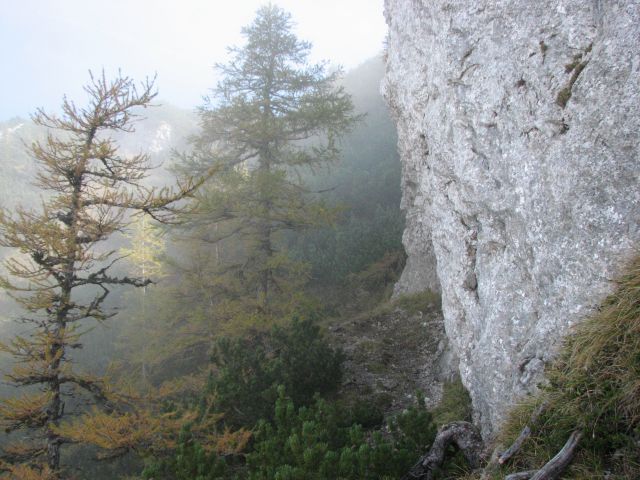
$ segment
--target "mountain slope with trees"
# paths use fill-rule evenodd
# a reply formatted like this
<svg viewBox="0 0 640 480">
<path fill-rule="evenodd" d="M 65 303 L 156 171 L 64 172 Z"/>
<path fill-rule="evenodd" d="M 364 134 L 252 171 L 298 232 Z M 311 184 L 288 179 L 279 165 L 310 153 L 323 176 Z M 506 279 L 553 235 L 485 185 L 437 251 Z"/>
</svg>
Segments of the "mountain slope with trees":
<svg viewBox="0 0 640 480">
<path fill-rule="evenodd" d="M 115 389 L 126 392 L 128 405 L 100 412 L 75 399 L 67 401 L 79 414 L 68 422 L 70 410 L 54 419 L 53 443 L 74 442 L 63 458 L 68 478 L 104 478 L 140 474 L 147 478 L 267 478 L 271 475 L 309 475 L 320 467 L 329 477 L 339 471 L 348 479 L 397 474 L 427 445 L 435 429 L 426 405 L 409 400 L 389 402 L 390 388 L 409 393 L 421 382 L 375 364 L 358 385 L 365 393 L 360 400 L 344 384 L 356 365 L 387 354 L 375 346 L 383 332 L 369 332 L 365 313 L 352 323 L 356 310 L 370 310 L 389 297 L 391 285 L 402 266 L 399 176 L 394 129 L 377 91 L 383 63 L 375 58 L 341 78 L 341 72 L 306 62 L 310 45 L 292 35 L 289 14 L 271 5 L 258 12 L 255 22 L 244 30 L 247 44 L 234 49 L 211 101 L 199 111 L 200 131 L 193 129 L 193 115 L 170 107 L 146 110 L 131 139 L 119 137 L 123 161 L 132 161 L 140 149 L 167 163 L 171 144 L 181 152 L 171 156 L 174 172 L 181 177 L 197 176 L 213 167 L 215 171 L 177 226 L 155 226 L 119 217 L 124 223 L 106 244 L 104 252 L 128 257 L 108 278 L 123 279 L 142 287 L 130 293 L 116 292 L 95 304 L 105 311 L 120 310 L 109 330 L 100 325 L 81 339 L 86 351 L 63 356 L 93 375 L 107 371 Z M 412 309 L 412 325 L 420 325 L 424 314 L 437 319 L 437 300 Z M 14 141 L 4 137 L 11 161 L 2 164 L 16 179 L 21 171 Z M 34 479 L 60 476 L 56 461 L 46 469 L 30 462 L 28 472 Z M 391 315 L 398 322 L 404 307 L 391 303 L 369 317 L 379 323 Z M 171 183 L 166 168 L 151 176 L 145 188 Z M 89 454 L 98 452 L 103 457 L 124 459 L 107 468 L 91 462 Z M 42 130 L 20 127 L 26 141 L 44 137 Z M 290 448 L 300 435 L 316 456 Z M 98 167 L 111 156 L 94 149 L 88 154 Z M 356 349 L 340 349 L 351 333 L 356 339 Z M 34 162 L 23 155 L 25 180 Z M 272 451 L 279 451 L 270 466 L 262 460 Z M 97 193 L 124 175 L 91 190 Z M 81 235 L 93 234 L 87 223 Z M 406 415 L 396 410 L 413 405 Z M 107 359 L 119 360 L 107 370 Z M 328 447 L 319 445 L 335 435 Z M 414 341 L 407 352 L 420 348 Z M 383 419 L 393 409 L 393 419 Z M 37 206 L 35 197 L 26 202 Z"/>
</svg>

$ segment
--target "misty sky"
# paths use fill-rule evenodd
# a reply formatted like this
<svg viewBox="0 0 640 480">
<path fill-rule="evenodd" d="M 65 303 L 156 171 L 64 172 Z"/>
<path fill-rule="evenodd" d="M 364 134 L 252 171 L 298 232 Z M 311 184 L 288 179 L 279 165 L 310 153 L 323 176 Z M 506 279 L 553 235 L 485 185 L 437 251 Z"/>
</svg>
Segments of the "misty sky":
<svg viewBox="0 0 640 480">
<path fill-rule="evenodd" d="M 64 93 L 81 104 L 84 100 L 81 88 L 88 80 L 88 70 L 100 71 L 103 67 L 108 76 L 120 68 L 123 73 L 137 79 L 156 74 L 160 101 L 188 108 L 202 104 L 201 99 L 215 83 L 214 64 L 225 60 L 226 46 L 241 43 L 240 29 L 251 22 L 258 7 L 266 2 L 259 0 L 0 0 L 0 59 L 2 71 L 0 90 L 0 121 L 16 116 L 27 116 L 38 107 L 57 112 Z M 313 43 L 313 60 L 325 59 L 350 69 L 381 51 L 386 29 L 383 16 L 383 0 L 274 0 L 275 4 L 292 13 L 298 36 Z"/>
</svg>

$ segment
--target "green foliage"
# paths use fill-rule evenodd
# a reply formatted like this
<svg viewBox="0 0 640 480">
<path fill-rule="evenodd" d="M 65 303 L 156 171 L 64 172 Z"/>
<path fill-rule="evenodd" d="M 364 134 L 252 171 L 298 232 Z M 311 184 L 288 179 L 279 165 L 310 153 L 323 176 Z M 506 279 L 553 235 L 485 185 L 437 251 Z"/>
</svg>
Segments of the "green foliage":
<svg viewBox="0 0 640 480">
<path fill-rule="evenodd" d="M 423 454 L 431 445 L 437 432 L 437 427 L 433 420 L 433 414 L 426 409 L 424 397 L 421 392 L 417 392 L 416 399 L 416 404 L 400 414 L 392 418 L 389 424 L 389 428 L 395 441 L 395 448 L 401 451 L 411 452 L 415 452 L 412 460 L 414 460 Z"/>
<path fill-rule="evenodd" d="M 220 258 L 216 274 L 226 279 L 224 296 L 226 301 L 233 297 L 246 306 L 242 320 L 248 320 L 247 312 L 255 317 L 254 324 L 267 323 L 284 314 L 290 299 L 308 279 L 305 262 L 295 261 L 287 254 L 283 237 L 286 232 L 299 231 L 330 223 L 335 212 L 312 196 L 299 175 L 300 170 L 325 166 L 338 157 L 338 141 L 357 120 L 350 97 L 337 82 L 341 72 L 327 73 L 325 63 L 309 64 L 310 44 L 294 36 L 290 15 L 271 3 L 260 8 L 253 22 L 241 31 L 246 40 L 244 46 L 230 48 L 231 60 L 226 64 L 217 66 L 222 78 L 200 111 L 202 131 L 194 140 L 194 155 L 183 159 L 181 168 L 190 173 L 214 166 L 221 174 L 211 181 L 199 199 L 198 215 L 194 220 L 200 237 L 207 242 L 217 243 L 226 239 L 235 243 L 237 256 Z"/>
<path fill-rule="evenodd" d="M 180 434 L 177 448 L 175 454 L 161 460 L 153 459 L 146 465 L 142 473 L 143 479 L 158 480 L 223 480 L 228 472 L 227 463 L 214 452 L 207 452 L 202 445 L 193 439 L 188 429 L 184 429 Z"/>
<path fill-rule="evenodd" d="M 640 478 L 640 452 L 637 445 L 640 438 L 640 299 L 640 257 L 636 257 L 626 274 L 618 282 L 618 290 L 606 299 L 595 314 L 581 323 L 566 341 L 560 356 L 547 372 L 549 383 L 538 396 L 529 400 L 513 411 L 502 434 L 504 444 L 510 443 L 529 420 L 532 412 L 545 400 L 549 405 L 533 428 L 533 434 L 516 459 L 514 467 L 522 469 L 538 468 L 560 450 L 573 430 L 579 429 L 584 432 L 576 458 L 569 469 L 566 478 L 596 478 L 604 475 L 605 470 L 609 472 L 609 478 Z"/>
<path fill-rule="evenodd" d="M 303 480 L 392 479 L 404 474 L 416 459 L 430 444 L 435 436 L 435 430 L 429 413 L 420 404 L 399 415 L 390 425 L 390 435 L 383 436 L 380 432 L 368 433 L 360 425 L 354 424 L 335 405 L 318 398 L 313 406 L 295 409 L 293 402 L 285 397 L 281 387 L 273 422 L 261 422 L 256 432 L 256 442 L 253 453 L 247 454 L 248 478 L 252 480 Z"/>
<path fill-rule="evenodd" d="M 271 345 L 275 353 L 273 369 L 275 382 L 284 386 L 294 403 L 299 406 L 309 404 L 317 392 L 324 395 L 335 392 L 339 386 L 342 379 L 342 364 L 344 360 L 344 356 L 342 352 L 331 347 L 327 341 L 322 335 L 315 316 L 302 320 L 296 317 L 288 327 L 274 327 Z"/>
<path fill-rule="evenodd" d="M 377 89 L 384 69 L 380 59 L 372 59 L 345 76 L 344 87 L 353 97 L 357 113 L 366 113 L 366 120 L 357 124 L 340 142 L 342 160 L 332 165 L 330 171 L 296 167 L 300 174 L 301 184 L 291 168 L 287 168 L 288 181 L 307 186 L 294 192 L 297 197 L 302 192 L 308 208 L 315 204 L 313 215 L 304 216 L 305 226 L 288 232 L 281 231 L 274 236 L 274 245 L 278 251 L 268 264 L 278 285 L 277 295 L 270 296 L 269 312 L 261 308 L 261 297 L 254 292 L 259 273 L 247 261 L 252 245 L 247 234 L 237 231 L 239 219 L 229 217 L 241 214 L 249 220 L 256 209 L 246 203 L 246 199 L 255 199 L 256 192 L 251 179 L 251 162 L 246 166 L 225 168 L 213 177 L 198 195 L 199 213 L 189 217 L 189 228 L 167 242 L 167 255 L 163 267 L 168 277 L 148 289 L 146 300 L 135 310 L 136 301 L 127 301 L 127 322 L 122 334 L 122 356 L 135 363 L 135 372 L 145 372 L 150 382 L 159 383 L 194 371 L 194 366 L 206 363 L 211 344 L 219 335 L 236 336 L 258 329 L 264 332 L 304 303 L 305 284 L 311 278 L 311 288 L 340 285 L 342 294 L 348 295 L 342 284 L 352 273 L 367 270 L 366 278 L 354 279 L 359 288 L 368 289 L 370 285 L 390 285 L 403 266 L 401 239 L 404 218 L 398 212 L 400 200 L 400 165 L 397 157 L 395 129 Z M 183 157 L 180 169 L 188 173 L 201 171 L 215 161 L 214 152 L 205 152 L 204 157 Z M 203 130 L 197 140 L 207 149 L 206 123 L 203 119 Z M 312 223 L 326 225 L 332 219 L 336 227 L 307 228 Z M 309 191 L 332 189 L 331 193 L 310 194 Z M 300 205 L 294 201 L 284 205 Z M 342 212 L 335 217 L 337 207 Z M 376 267 L 367 269 L 374 262 Z"/>
<path fill-rule="evenodd" d="M 261 418 L 271 418 L 273 401 L 277 398 L 276 385 L 284 385 L 296 405 L 307 405 L 311 403 L 316 392 L 325 395 L 336 391 L 341 382 L 343 355 L 341 351 L 333 349 L 322 335 L 316 321 L 316 316 L 312 314 L 306 318 L 295 317 L 287 326 L 275 326 L 269 334 L 257 334 L 251 337 L 233 338 L 224 338 L 218 341 L 213 358 L 218 372 L 210 379 L 209 392 L 215 395 L 215 409 L 226 412 L 225 423 L 237 426 L 251 426 Z"/>
<path fill-rule="evenodd" d="M 265 350 L 265 340 L 263 336 L 257 336 L 253 338 L 239 338 L 235 339 L 225 338 L 218 340 L 213 358 L 218 370 L 215 376 L 211 377 L 208 388 L 210 395 L 216 395 L 216 409 L 226 412 L 225 423 L 236 425 L 251 425 L 261 418 L 265 417 L 269 414 L 275 395 L 273 384 L 273 372 Z"/>
<path fill-rule="evenodd" d="M 296 409 L 291 399 L 285 395 L 284 386 L 277 387 L 277 398 L 272 407 L 271 420 L 261 420 L 255 430 L 253 448 L 246 455 L 246 464 L 222 459 L 214 453 L 209 453 L 193 439 L 188 430 L 181 432 L 177 454 L 169 458 L 150 461 L 142 474 L 144 478 L 160 480 L 215 479 L 240 479 L 263 480 L 281 479 L 318 480 L 363 480 L 394 479 L 405 473 L 432 442 L 436 432 L 431 416 L 421 401 L 392 419 L 385 431 L 368 431 L 359 424 L 354 410 L 339 402 L 330 402 L 317 396 L 313 404 Z"/>
<path fill-rule="evenodd" d="M 384 71 L 382 60 L 374 57 L 345 76 L 344 83 L 345 89 L 352 94 L 356 111 L 367 115 L 365 119 L 343 138 L 341 160 L 327 173 L 315 172 L 304 177 L 313 190 L 332 189 L 329 205 L 338 207 L 343 212 L 336 218 L 334 226 L 310 230 L 290 240 L 295 256 L 310 264 L 314 280 L 328 285 L 345 282 L 349 274 L 356 273 L 382 258 L 387 252 L 402 251 L 401 239 L 404 223 L 403 215 L 399 214 L 400 206 L 400 164 L 396 149 L 397 137 L 395 128 L 378 90 Z"/>
<path fill-rule="evenodd" d="M 379 427 L 384 423 L 384 407 L 390 403 L 390 399 L 386 393 L 375 395 L 370 395 L 354 398 L 342 398 L 337 401 L 336 407 L 345 412 L 352 421 L 352 423 L 360 425 L 365 429 L 371 429 Z"/>
</svg>

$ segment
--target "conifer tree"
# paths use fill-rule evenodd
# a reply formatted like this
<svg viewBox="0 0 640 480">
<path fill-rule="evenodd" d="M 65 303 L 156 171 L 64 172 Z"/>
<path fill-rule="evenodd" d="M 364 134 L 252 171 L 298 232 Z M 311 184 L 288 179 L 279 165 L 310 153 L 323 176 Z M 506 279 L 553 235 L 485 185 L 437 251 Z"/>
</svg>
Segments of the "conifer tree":
<svg viewBox="0 0 640 480">
<path fill-rule="evenodd" d="M 41 478 L 61 478 L 60 447 L 66 441 L 59 431 L 60 421 L 71 413 L 69 397 L 87 394 L 95 401 L 113 407 L 111 389 L 102 379 L 82 372 L 72 362 L 72 350 L 81 348 L 83 330 L 93 321 L 102 322 L 115 314 L 105 309 L 105 300 L 113 288 L 120 285 L 142 287 L 150 283 L 150 279 L 118 275 L 112 268 L 121 258 L 104 246 L 105 241 L 128 225 L 129 211 L 143 212 L 161 221 L 171 221 L 179 210 L 173 202 L 191 194 L 197 185 L 194 181 L 179 185 L 177 190 L 147 188 L 143 182 L 148 170 L 148 156 L 143 153 L 131 156 L 122 155 L 110 134 L 117 132 L 132 132 L 136 108 L 147 107 L 155 96 L 153 81 L 147 80 L 138 87 L 130 78 L 119 76 L 108 82 L 103 74 L 92 78 L 85 88 L 88 98 L 87 107 L 80 107 L 64 98 L 61 116 L 49 115 L 40 109 L 33 117 L 34 123 L 50 128 L 46 141 L 33 143 L 29 150 L 39 167 L 36 184 L 46 195 L 40 211 L 19 209 L 12 215 L 5 211 L 0 212 L 0 245 L 20 250 L 18 255 L 5 261 L 7 276 L 0 278 L 0 286 L 8 291 L 27 313 L 22 320 L 29 326 L 25 334 L 0 345 L 1 349 L 13 356 L 15 367 L 7 376 L 12 385 L 26 387 L 24 395 L 0 402 L 0 420 L 6 432 L 25 431 L 26 442 L 5 447 L 2 457 L 2 469 L 18 477 Z"/>
<path fill-rule="evenodd" d="M 341 71 L 328 72 L 326 63 L 310 64 L 309 59 L 311 44 L 298 39 L 293 32 L 290 14 L 270 4 L 259 9 L 254 22 L 241 31 L 247 42 L 242 46 L 229 48 L 231 59 L 227 64 L 217 66 L 222 78 L 200 111 L 202 131 L 195 143 L 198 152 L 196 164 L 186 162 L 183 167 L 191 169 L 218 163 L 224 165 L 224 173 L 209 185 L 202 199 L 200 223 L 207 226 L 206 241 L 214 243 L 226 240 L 233 253 L 227 257 L 221 268 L 227 278 L 224 288 L 238 284 L 243 291 L 244 303 L 253 301 L 259 312 L 268 313 L 277 296 L 292 290 L 291 280 L 297 275 L 304 274 L 304 268 L 289 259 L 279 244 L 279 237 L 284 231 L 302 230 L 331 220 L 331 212 L 311 196 L 296 174 L 302 169 L 311 169 L 326 165 L 338 157 L 338 140 L 357 120 L 350 97 L 337 83 Z"/>
<path fill-rule="evenodd" d="M 132 234 L 127 236 L 131 244 L 130 248 L 124 248 L 120 251 L 126 255 L 133 274 L 142 280 L 151 279 L 157 279 L 163 276 L 163 264 L 160 258 L 165 248 L 165 243 L 160 230 L 153 224 L 149 222 L 147 216 L 142 216 L 133 225 Z M 149 327 L 147 308 L 147 287 L 143 286 L 141 295 L 137 295 L 128 302 L 136 305 L 141 321 L 131 317 L 124 331 L 129 338 L 134 330 L 142 334 L 134 337 L 140 341 L 135 345 L 136 341 L 130 342 L 138 355 L 142 382 L 146 383 L 148 379 L 146 359 L 148 355 L 150 346 L 148 341 Z"/>
</svg>

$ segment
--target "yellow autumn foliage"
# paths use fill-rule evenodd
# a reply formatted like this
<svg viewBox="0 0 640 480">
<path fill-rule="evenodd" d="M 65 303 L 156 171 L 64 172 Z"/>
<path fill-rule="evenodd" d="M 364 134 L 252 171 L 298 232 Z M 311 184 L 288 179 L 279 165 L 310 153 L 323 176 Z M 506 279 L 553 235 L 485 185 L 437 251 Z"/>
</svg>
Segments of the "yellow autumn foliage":
<svg viewBox="0 0 640 480">
<path fill-rule="evenodd" d="M 181 398 L 185 395 L 192 395 L 197 394 L 203 391 L 206 385 L 207 376 L 206 372 L 201 372 L 197 374 L 185 375 L 176 379 L 164 382 L 161 384 L 157 391 L 158 398 L 167 399 L 172 399 Z"/>
<path fill-rule="evenodd" d="M 12 431 L 23 426 L 36 426 L 46 420 L 46 416 L 44 412 L 46 406 L 50 401 L 51 395 L 48 391 L 43 393 L 27 394 L 17 397 L 0 399 L 0 427 L 6 431 Z"/>
<path fill-rule="evenodd" d="M 101 458 L 108 458 L 121 455 L 128 452 L 134 452 L 141 455 L 160 454 L 172 451 L 176 448 L 180 431 L 188 424 L 194 436 L 211 451 L 221 454 L 239 453 L 246 447 L 252 435 L 251 431 L 243 430 L 233 431 L 226 429 L 221 433 L 216 431 L 215 425 L 222 418 L 222 414 L 209 414 L 203 419 L 194 411 L 160 413 L 142 408 L 123 413 L 107 413 L 94 408 L 91 412 L 56 428 L 56 433 L 69 441 L 93 445 L 102 450 Z"/>
<path fill-rule="evenodd" d="M 0 468 L 6 471 L 0 476 L 1 480 L 56 480 L 58 479 L 48 467 L 41 468 L 33 468 L 24 464 L 14 465 L 2 464 Z"/>
<path fill-rule="evenodd" d="M 228 455 L 237 454 L 243 452 L 252 436 L 252 432 L 247 430 L 242 429 L 237 431 L 232 431 L 227 428 L 224 431 L 221 435 L 219 435 L 214 445 L 216 453 L 220 455 Z"/>
<path fill-rule="evenodd" d="M 116 455 L 130 451 L 143 451 L 172 449 L 175 445 L 174 432 L 179 431 L 179 426 L 176 420 L 163 416 L 158 417 L 144 411 L 119 414 L 109 414 L 94 408 L 91 412 L 71 422 L 65 423 L 56 429 L 58 435 L 75 442 L 92 444 L 109 453 L 103 456 Z"/>
</svg>

